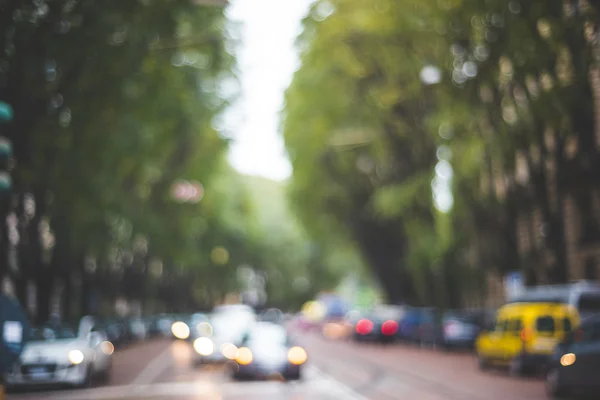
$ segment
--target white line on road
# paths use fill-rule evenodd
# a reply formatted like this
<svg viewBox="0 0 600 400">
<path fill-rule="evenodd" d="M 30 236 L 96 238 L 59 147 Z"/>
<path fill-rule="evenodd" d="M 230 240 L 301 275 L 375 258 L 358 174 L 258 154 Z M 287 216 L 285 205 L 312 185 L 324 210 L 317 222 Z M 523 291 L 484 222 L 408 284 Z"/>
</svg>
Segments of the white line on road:
<svg viewBox="0 0 600 400">
<path fill-rule="evenodd" d="M 313 374 L 318 377 L 325 382 L 327 386 L 331 387 L 331 393 L 335 392 L 339 393 L 344 397 L 339 397 L 348 400 L 368 400 L 367 398 L 361 395 L 346 385 L 337 380 L 331 376 L 325 373 L 315 366 L 311 365 L 306 367 L 306 373 Z"/>
<path fill-rule="evenodd" d="M 150 362 L 140 373 L 135 379 L 132 383 L 132 385 L 146 385 L 151 383 L 164 371 L 171 366 L 172 362 L 170 354 L 176 342 L 174 342 Z"/>
</svg>

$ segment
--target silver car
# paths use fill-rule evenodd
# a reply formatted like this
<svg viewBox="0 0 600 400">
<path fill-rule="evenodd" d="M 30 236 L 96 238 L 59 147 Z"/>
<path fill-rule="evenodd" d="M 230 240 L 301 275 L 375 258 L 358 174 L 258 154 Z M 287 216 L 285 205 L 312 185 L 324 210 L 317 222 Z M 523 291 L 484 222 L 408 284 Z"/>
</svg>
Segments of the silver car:
<svg viewBox="0 0 600 400">
<path fill-rule="evenodd" d="M 209 321 L 204 322 L 199 326 L 195 336 L 192 340 L 195 353 L 195 365 L 206 363 L 220 363 L 235 359 L 237 348 L 241 343 L 248 332 L 256 322 L 256 314 L 252 311 L 248 311 L 244 309 L 228 309 L 224 311 L 220 310 L 210 315 Z"/>
<path fill-rule="evenodd" d="M 88 332 L 82 336 L 78 335 L 73 329 L 64 325 L 57 325 L 33 328 L 29 338 L 18 361 L 5 376 L 5 382 L 8 387 L 30 387 L 44 385 L 64 385 L 76 387 L 85 387 L 91 385 L 93 377 L 108 378 L 112 364 L 113 345 L 107 341 L 106 335 L 99 331 Z"/>
</svg>

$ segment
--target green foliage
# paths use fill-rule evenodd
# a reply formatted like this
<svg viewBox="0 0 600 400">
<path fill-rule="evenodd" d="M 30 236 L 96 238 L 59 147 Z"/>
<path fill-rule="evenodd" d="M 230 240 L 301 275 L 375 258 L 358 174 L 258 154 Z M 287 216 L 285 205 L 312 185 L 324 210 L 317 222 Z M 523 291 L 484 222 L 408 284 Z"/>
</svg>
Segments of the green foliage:
<svg viewBox="0 0 600 400">
<path fill-rule="evenodd" d="M 287 93 L 283 121 L 283 134 L 294 165 L 294 176 L 290 193 L 296 211 L 312 237 L 323 239 L 326 247 L 335 246 L 328 237 L 353 237 L 392 301 L 432 302 L 455 305 L 480 277 L 494 266 L 502 270 L 519 265 L 515 223 L 537 207 L 550 230 L 538 256 L 547 251 L 555 261 L 544 280 L 566 281 L 565 235 L 561 207 L 556 207 L 570 191 L 577 198 L 589 198 L 594 182 L 587 178 L 577 182 L 583 191 L 567 183 L 575 173 L 599 164 L 595 145 L 594 94 L 598 97 L 597 74 L 597 42 L 589 35 L 598 25 L 598 9 L 594 2 L 549 1 L 545 2 L 508 1 L 396 1 L 318 0 L 304 23 L 305 31 L 299 40 L 303 61 Z M 440 150 L 451 164 L 454 206 L 449 214 L 433 209 L 429 185 Z M 418 74 L 429 64 L 441 70 L 441 84 L 425 86 Z M 565 154 L 574 141 L 579 145 L 570 162 Z M 516 167 L 520 157 L 525 162 L 528 178 Z M 558 182 L 557 199 L 551 199 L 552 182 Z M 587 167 L 568 169 L 586 158 Z M 464 254 L 478 254 L 468 259 Z"/>
<path fill-rule="evenodd" d="M 113 285 L 130 298 L 140 298 L 139 286 L 163 286 L 189 293 L 198 278 L 212 279 L 222 294 L 234 286 L 225 266 L 220 270 L 211 265 L 210 254 L 215 246 L 231 247 L 230 263 L 236 262 L 234 248 L 240 244 L 244 228 L 239 226 L 248 213 L 243 201 L 227 201 L 230 195 L 215 177 L 222 169 L 227 143 L 212 126 L 213 120 L 230 102 L 219 89 L 224 82 L 232 83 L 234 59 L 226 50 L 225 16 L 221 8 L 195 6 L 190 2 L 149 2 L 135 0 L 123 2 L 79 1 L 64 0 L 51 2 L 9 2 L 0 6 L 2 54 L 0 77 L 0 96 L 14 105 L 16 119 L 5 131 L 15 144 L 17 194 L 34 193 L 37 216 L 23 228 L 36 232 L 40 217 L 48 217 L 57 244 L 53 252 L 54 259 L 62 258 L 66 265 L 48 271 L 57 276 L 67 270 L 67 284 L 82 266 L 78 254 L 93 256 L 99 265 L 92 276 L 86 278 L 93 285 Z M 172 185 L 180 179 L 200 181 L 207 192 L 200 204 L 179 204 L 172 197 Z M 26 281 L 44 268 L 42 259 L 31 258 L 31 265 L 23 265 L 19 279 Z M 164 266 L 160 280 L 154 280 L 149 264 L 160 259 Z M 131 270 L 145 275 L 147 282 L 129 282 L 124 278 Z M 20 246 L 35 248 L 36 241 Z M 141 240 L 146 243 L 141 250 L 136 244 Z M 82 287 L 82 303 L 88 301 Z M 51 280 L 39 284 L 52 285 Z"/>
</svg>

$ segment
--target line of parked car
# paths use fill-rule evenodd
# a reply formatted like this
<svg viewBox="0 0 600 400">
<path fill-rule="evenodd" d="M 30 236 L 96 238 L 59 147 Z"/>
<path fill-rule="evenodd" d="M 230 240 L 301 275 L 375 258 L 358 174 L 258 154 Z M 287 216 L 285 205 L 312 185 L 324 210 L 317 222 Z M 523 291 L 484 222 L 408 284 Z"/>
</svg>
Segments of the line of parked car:
<svg viewBox="0 0 600 400">
<path fill-rule="evenodd" d="M 547 391 L 550 398 L 561 398 L 587 392 L 600 393 L 600 285 L 587 282 L 581 282 L 576 284 L 530 288 L 497 310 L 449 310 L 443 311 L 433 308 L 385 305 L 366 310 L 350 310 L 343 319 L 332 319 L 320 326 L 326 337 L 347 337 L 359 342 L 366 341 L 388 343 L 397 341 L 447 349 L 461 348 L 474 350 L 481 371 L 496 366 L 507 368 L 511 375 L 538 373 L 544 374 Z"/>
<path fill-rule="evenodd" d="M 156 337 L 174 337 L 173 323 L 181 319 L 181 315 L 171 314 L 162 314 L 143 318 L 139 317 L 121 318 L 104 318 L 88 316 L 82 318 L 79 323 L 74 325 L 56 321 L 51 321 L 31 329 L 20 358 L 4 376 L 5 384 L 9 390 L 20 388 L 55 386 L 88 387 L 95 381 L 106 381 L 110 378 L 112 370 L 112 358 L 115 351 L 137 342 Z"/>
</svg>

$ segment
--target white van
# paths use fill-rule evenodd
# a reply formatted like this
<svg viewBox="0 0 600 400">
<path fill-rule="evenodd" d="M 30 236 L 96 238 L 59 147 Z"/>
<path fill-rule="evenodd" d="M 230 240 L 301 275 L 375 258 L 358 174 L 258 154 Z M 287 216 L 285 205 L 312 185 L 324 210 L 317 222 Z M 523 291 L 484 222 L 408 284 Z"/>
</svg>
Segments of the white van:
<svg viewBox="0 0 600 400">
<path fill-rule="evenodd" d="M 525 292 L 518 296 L 512 299 L 509 303 L 538 302 L 562 303 L 569 304 L 577 308 L 582 318 L 596 314 L 600 314 L 600 282 L 581 281 L 576 283 L 561 285 L 549 285 L 526 288 Z"/>
</svg>

